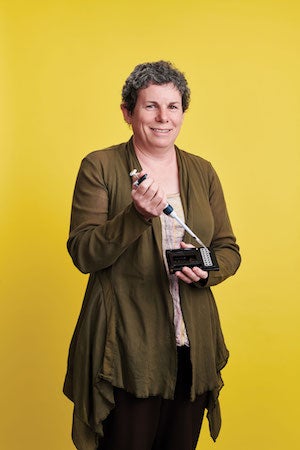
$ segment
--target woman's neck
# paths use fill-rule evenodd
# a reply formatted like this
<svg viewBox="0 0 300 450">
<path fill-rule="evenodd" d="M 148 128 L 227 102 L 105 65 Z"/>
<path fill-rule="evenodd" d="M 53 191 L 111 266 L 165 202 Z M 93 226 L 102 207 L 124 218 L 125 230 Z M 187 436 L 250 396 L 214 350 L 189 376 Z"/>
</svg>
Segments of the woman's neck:
<svg viewBox="0 0 300 450">
<path fill-rule="evenodd" d="M 142 168 L 148 172 L 159 184 L 162 187 L 166 194 L 173 194 L 179 192 L 179 178 L 177 162 L 176 152 L 174 147 L 167 150 L 161 150 L 161 148 L 159 152 L 150 152 L 140 148 L 138 146 L 134 146 L 136 155 L 140 163 Z"/>
<path fill-rule="evenodd" d="M 134 142 L 134 148 L 137 156 L 140 161 L 149 162 L 149 164 L 154 163 L 168 164 L 175 159 L 176 159 L 176 153 L 175 148 L 174 146 L 166 149 L 157 148 L 153 148 L 150 150 L 142 148 Z"/>
</svg>

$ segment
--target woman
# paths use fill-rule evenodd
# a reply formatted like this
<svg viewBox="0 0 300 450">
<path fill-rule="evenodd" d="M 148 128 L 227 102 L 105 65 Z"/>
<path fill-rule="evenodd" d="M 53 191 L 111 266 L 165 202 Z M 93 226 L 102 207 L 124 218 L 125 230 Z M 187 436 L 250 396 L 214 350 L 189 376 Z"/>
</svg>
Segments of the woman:
<svg viewBox="0 0 300 450">
<path fill-rule="evenodd" d="M 221 424 L 218 395 L 223 384 L 220 372 L 227 362 L 228 352 L 224 342 L 215 302 L 210 287 L 219 283 L 235 273 L 240 263 L 239 251 L 229 220 L 220 182 L 210 163 L 201 158 L 178 149 L 174 144 L 189 104 L 190 92 L 184 75 L 166 61 L 138 65 L 127 79 L 122 92 L 122 110 L 125 121 L 132 127 L 133 135 L 129 142 L 91 153 L 82 161 L 74 192 L 68 249 L 75 265 L 90 276 L 83 305 L 71 344 L 64 392 L 74 403 L 73 440 L 78 450 L 192 450 L 196 447 L 205 408 L 207 408 L 211 435 L 215 441 Z M 185 267 L 173 275 L 169 274 L 165 257 L 165 249 L 192 247 L 192 238 L 170 217 L 162 213 L 168 202 L 206 245 L 213 247 L 220 267 L 219 271 L 209 273 L 197 267 L 191 268 Z M 131 180 L 129 174 L 134 168 L 136 173 Z"/>
</svg>

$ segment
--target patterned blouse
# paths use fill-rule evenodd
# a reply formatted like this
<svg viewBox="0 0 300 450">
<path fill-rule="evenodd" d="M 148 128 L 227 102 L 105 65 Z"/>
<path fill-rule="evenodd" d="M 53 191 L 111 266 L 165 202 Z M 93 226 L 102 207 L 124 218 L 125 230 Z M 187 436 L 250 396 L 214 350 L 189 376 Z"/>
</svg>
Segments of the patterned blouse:
<svg viewBox="0 0 300 450">
<path fill-rule="evenodd" d="M 177 221 L 168 215 L 162 214 L 160 218 L 162 226 L 162 245 L 165 265 L 166 267 L 169 279 L 169 289 L 173 299 L 174 313 L 174 323 L 176 338 L 176 342 L 177 346 L 189 346 L 189 342 L 183 317 L 180 302 L 180 298 L 178 278 L 174 275 L 169 274 L 165 251 L 168 249 L 176 249 L 180 248 L 180 242 L 183 240 L 184 230 Z M 167 196 L 168 201 L 172 206 L 181 220 L 185 221 L 180 195 L 179 193 Z"/>
</svg>

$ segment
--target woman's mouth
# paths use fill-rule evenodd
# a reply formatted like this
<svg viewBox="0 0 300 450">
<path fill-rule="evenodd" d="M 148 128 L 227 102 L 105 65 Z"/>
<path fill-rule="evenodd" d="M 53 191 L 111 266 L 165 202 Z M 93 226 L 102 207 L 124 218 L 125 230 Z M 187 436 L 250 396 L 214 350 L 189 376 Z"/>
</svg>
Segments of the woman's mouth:
<svg viewBox="0 0 300 450">
<path fill-rule="evenodd" d="M 165 134 L 171 131 L 171 129 L 165 129 L 155 128 L 151 128 L 151 130 L 158 133 Z"/>
</svg>

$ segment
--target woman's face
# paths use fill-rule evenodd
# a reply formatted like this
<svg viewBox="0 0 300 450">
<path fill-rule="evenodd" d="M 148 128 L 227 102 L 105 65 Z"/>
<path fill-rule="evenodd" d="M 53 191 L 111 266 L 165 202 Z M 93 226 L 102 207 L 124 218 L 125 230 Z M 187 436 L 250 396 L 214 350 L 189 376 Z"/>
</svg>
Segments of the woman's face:
<svg viewBox="0 0 300 450">
<path fill-rule="evenodd" d="M 173 147 L 182 125 L 184 114 L 182 108 L 182 98 L 180 92 L 172 83 L 161 85 L 151 85 L 139 91 L 137 101 L 132 115 L 126 108 L 122 107 L 125 120 L 132 126 L 135 145 L 142 150 L 151 152 L 158 149 L 167 150 Z"/>
</svg>

